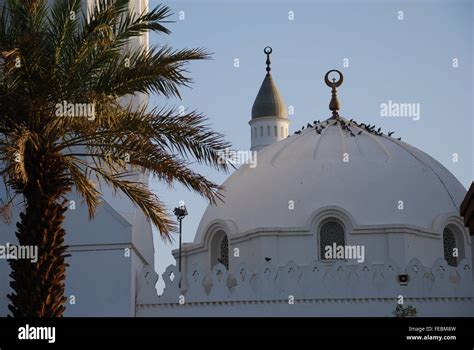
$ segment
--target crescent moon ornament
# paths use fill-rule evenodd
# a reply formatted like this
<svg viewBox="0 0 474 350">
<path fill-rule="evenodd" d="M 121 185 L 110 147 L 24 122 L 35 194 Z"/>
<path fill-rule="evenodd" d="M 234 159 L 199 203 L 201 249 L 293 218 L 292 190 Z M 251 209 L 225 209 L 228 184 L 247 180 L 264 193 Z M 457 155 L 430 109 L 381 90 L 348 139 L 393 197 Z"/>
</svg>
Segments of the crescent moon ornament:
<svg viewBox="0 0 474 350">
<path fill-rule="evenodd" d="M 326 85 L 331 88 L 331 99 L 329 104 L 329 108 L 332 112 L 332 117 L 330 118 L 338 120 L 340 117 L 338 112 L 340 108 L 340 104 L 337 97 L 337 90 L 336 88 L 343 84 L 343 74 L 338 70 L 331 70 L 326 73 L 326 74 L 324 78 Z M 334 72 L 339 75 L 339 78 L 337 82 L 335 78 L 332 79 L 332 83 L 329 79 L 329 75 Z"/>
<path fill-rule="evenodd" d="M 331 70 L 327 72 L 324 79 L 325 79 L 325 82 L 328 87 L 334 87 L 332 86 L 339 87 L 343 82 L 343 74 L 338 70 Z M 332 83 L 329 79 L 329 75 L 334 72 L 337 73 L 339 76 L 339 80 L 335 81 L 335 79 L 333 79 Z"/>
</svg>

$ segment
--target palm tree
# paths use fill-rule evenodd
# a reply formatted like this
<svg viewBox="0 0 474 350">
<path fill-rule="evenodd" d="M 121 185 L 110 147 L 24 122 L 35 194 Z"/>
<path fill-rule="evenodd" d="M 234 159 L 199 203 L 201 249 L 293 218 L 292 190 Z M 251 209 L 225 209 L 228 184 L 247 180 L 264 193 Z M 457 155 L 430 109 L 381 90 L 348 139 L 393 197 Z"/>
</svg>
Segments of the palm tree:
<svg viewBox="0 0 474 350">
<path fill-rule="evenodd" d="M 31 263 L 27 260 L 10 260 L 12 293 L 8 295 L 10 302 L 9 309 L 13 317 L 60 317 L 66 308 L 64 294 L 67 247 L 64 243 L 65 231 L 62 226 L 67 207 L 67 196 L 73 189 L 80 194 L 87 206 L 91 219 L 100 203 L 100 183 L 126 195 L 158 229 L 163 239 L 169 239 L 176 228 L 163 203 L 140 182 L 132 180 L 131 175 L 138 172 L 148 174 L 170 185 L 177 182 L 198 193 L 213 203 L 222 198 L 219 186 L 189 168 L 191 161 L 227 171 L 227 166 L 219 161 L 219 152 L 229 147 L 223 136 L 210 129 L 204 116 L 196 112 L 181 114 L 174 108 L 150 108 L 146 105 L 135 107 L 123 100 L 139 93 L 154 93 L 163 98 L 180 97 L 178 88 L 191 84 L 185 68 L 189 61 L 206 59 L 210 55 L 203 49 L 175 50 L 167 46 L 131 49 L 127 43 L 147 32 L 170 33 L 164 26 L 171 13 L 167 6 L 159 6 L 147 13 L 136 14 L 128 12 L 129 0 L 102 0 L 86 15 L 81 12 L 80 0 L 55 1 L 50 9 L 44 0 L 9 0 L 0 14 L 0 172 L 9 190 L 9 198 L 22 197 L 24 203 L 16 231 L 19 245 L 38 245 L 38 263 Z M 77 112 L 90 106 L 94 113 L 93 118 Z"/>
</svg>

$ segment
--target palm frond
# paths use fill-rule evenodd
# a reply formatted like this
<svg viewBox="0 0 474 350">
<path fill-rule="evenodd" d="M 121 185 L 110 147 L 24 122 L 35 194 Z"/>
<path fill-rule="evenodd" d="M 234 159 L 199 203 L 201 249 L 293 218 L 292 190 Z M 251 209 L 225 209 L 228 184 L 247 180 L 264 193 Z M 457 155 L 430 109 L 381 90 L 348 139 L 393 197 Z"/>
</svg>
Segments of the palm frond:
<svg viewBox="0 0 474 350">
<path fill-rule="evenodd" d="M 171 33 L 165 26 L 171 13 L 167 6 L 159 6 L 147 13 L 130 13 L 128 0 L 99 0 L 83 19 L 79 14 L 81 0 L 67 0 L 55 2 L 49 13 L 45 12 L 44 1 L 10 0 L 0 15 L 0 80 L 0 167 L 0 173 L 17 193 L 21 193 L 30 180 L 29 169 L 35 169 L 30 156 L 41 150 L 41 156 L 48 154 L 56 159 L 64 171 L 60 183 L 71 184 L 86 203 L 91 219 L 100 203 L 101 184 L 105 184 L 128 196 L 158 228 L 165 238 L 174 230 L 163 203 L 142 184 L 131 180 L 130 174 L 144 173 L 171 186 L 180 183 L 214 203 L 223 198 L 223 189 L 202 175 L 190 169 L 191 161 L 227 171 L 227 164 L 220 162 L 219 152 L 231 147 L 223 135 L 212 130 L 205 116 L 193 111 L 182 114 L 173 108 L 125 105 L 122 99 L 141 93 L 180 97 L 180 88 L 192 84 L 187 69 L 190 61 L 208 59 L 210 53 L 200 48 L 175 50 L 168 46 L 130 49 L 129 41 L 148 32 Z M 93 121 L 81 117 L 56 115 L 57 105 L 65 101 L 72 103 L 89 103 L 95 106 L 95 117 Z M 21 67 L 14 66 L 17 58 L 21 60 Z M 130 161 L 124 161 L 123 154 L 128 155 Z"/>
</svg>

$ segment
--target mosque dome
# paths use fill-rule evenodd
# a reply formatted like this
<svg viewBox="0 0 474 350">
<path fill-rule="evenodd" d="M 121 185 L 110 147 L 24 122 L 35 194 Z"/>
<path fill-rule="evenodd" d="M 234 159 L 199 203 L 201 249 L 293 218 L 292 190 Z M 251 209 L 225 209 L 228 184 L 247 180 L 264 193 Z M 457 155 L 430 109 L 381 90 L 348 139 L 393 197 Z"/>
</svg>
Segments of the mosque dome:
<svg viewBox="0 0 474 350">
<path fill-rule="evenodd" d="M 385 310 L 383 315 L 392 315 L 397 296 L 409 297 L 411 306 L 424 315 L 434 309 L 455 315 L 465 314 L 473 302 L 459 303 L 472 293 L 472 242 L 458 209 L 466 191 L 460 182 L 441 164 L 424 152 L 404 142 L 392 132 L 387 133 L 377 126 L 340 116 L 337 90 L 344 78 L 341 72 L 332 70 L 325 74 L 325 82 L 331 89 L 329 108 L 333 115 L 325 120 L 312 120 L 290 136 L 286 131 L 291 121 L 274 115 L 253 117 L 249 122 L 251 134 L 251 152 L 227 153 L 228 162 L 242 164 L 223 184 L 224 201 L 207 207 L 193 241 L 172 252 L 180 267 L 171 267 L 163 276 L 169 276 L 170 271 L 183 271 L 186 276 L 186 301 L 218 301 L 221 306 L 213 307 L 218 314 L 228 300 L 233 310 L 242 310 L 243 305 L 235 306 L 241 301 L 271 300 L 272 305 L 267 311 L 274 316 L 276 306 L 287 304 L 286 300 L 298 300 L 298 307 L 290 306 L 286 314 L 309 315 L 371 315 Z M 253 315 L 260 315 L 264 306 L 251 310 Z M 272 82 L 268 73 L 263 88 Z M 332 73 L 338 73 L 339 79 L 328 79 Z M 269 51 L 267 46 L 267 74 L 269 71 Z M 434 302 L 444 306 L 434 308 Z M 202 312 L 208 314 L 210 309 L 206 308 Z"/>
<path fill-rule="evenodd" d="M 340 117 L 338 113 L 339 105 L 335 91 L 336 84 L 333 88 L 333 97 L 329 108 L 333 110 L 333 117 L 321 122 L 311 122 L 301 131 L 258 151 L 256 166 L 243 165 L 224 182 L 225 202 L 209 206 L 200 222 L 195 241 L 200 241 L 211 223 L 219 219 L 231 220 L 239 233 L 277 227 L 303 227 L 315 212 L 324 207 L 337 207 L 343 209 L 359 225 L 402 225 L 430 229 L 439 214 L 456 213 L 465 194 L 465 188 L 445 167 L 427 154 L 393 136 L 389 136 L 376 127 Z"/>
<path fill-rule="evenodd" d="M 330 120 L 319 135 L 313 127 L 259 151 L 257 158 L 257 166 L 253 168 L 248 165 L 243 165 L 225 181 L 225 202 L 207 208 L 199 227 L 198 235 L 216 218 L 229 218 L 235 223 L 239 232 L 266 227 L 295 227 L 303 225 L 317 209 L 327 206 L 337 206 L 344 209 L 357 219 L 358 224 L 408 224 L 427 228 L 432 226 L 433 219 L 439 214 L 457 212 L 465 192 L 464 187 L 445 167 L 425 153 L 406 143 L 385 135 L 379 136 L 368 132 L 362 127 L 352 127 L 355 138 Z M 289 201 L 294 201 L 294 209 L 289 211 Z M 399 201 L 403 201 L 403 210 L 398 209 Z"/>
</svg>

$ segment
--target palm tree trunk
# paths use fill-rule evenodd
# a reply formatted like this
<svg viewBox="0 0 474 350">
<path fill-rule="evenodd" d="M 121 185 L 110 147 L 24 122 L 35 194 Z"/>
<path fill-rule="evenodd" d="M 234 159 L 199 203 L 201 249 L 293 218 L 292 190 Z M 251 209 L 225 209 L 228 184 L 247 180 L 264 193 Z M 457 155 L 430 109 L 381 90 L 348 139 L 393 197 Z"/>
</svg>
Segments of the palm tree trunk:
<svg viewBox="0 0 474 350">
<path fill-rule="evenodd" d="M 65 287 L 65 270 L 67 266 L 65 262 L 67 247 L 64 243 L 65 231 L 62 226 L 67 208 L 64 195 L 71 186 L 64 183 L 62 173 L 64 168 L 58 164 L 59 157 L 44 152 L 30 153 L 30 160 L 25 159 L 25 165 L 29 178 L 24 192 L 25 204 L 25 209 L 20 215 L 20 220 L 17 224 L 16 235 L 21 246 L 38 246 L 37 262 L 35 263 L 28 259 L 13 259 L 9 261 L 11 269 L 10 275 L 11 279 L 10 285 L 14 291 L 7 296 L 11 302 L 9 309 L 14 317 L 61 317 L 65 309 L 65 303 L 67 299 L 64 295 Z"/>
</svg>

